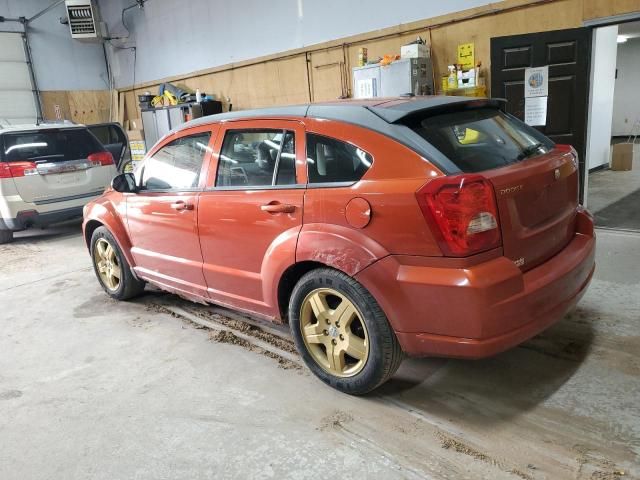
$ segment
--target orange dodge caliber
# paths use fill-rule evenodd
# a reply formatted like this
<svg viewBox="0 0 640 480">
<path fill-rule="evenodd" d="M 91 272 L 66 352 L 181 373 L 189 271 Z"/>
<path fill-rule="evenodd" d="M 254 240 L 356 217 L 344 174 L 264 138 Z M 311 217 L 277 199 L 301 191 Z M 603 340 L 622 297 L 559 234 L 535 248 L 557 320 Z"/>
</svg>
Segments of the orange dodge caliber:
<svg viewBox="0 0 640 480">
<path fill-rule="evenodd" d="M 221 114 L 191 121 L 158 142 L 134 171 L 114 178 L 111 188 L 84 208 L 84 233 L 97 278 L 108 295 L 123 301 L 141 293 L 147 282 L 190 299 L 223 305 L 278 322 L 287 322 L 302 359 L 323 382 L 348 394 L 364 394 L 392 377 L 405 355 L 480 358 L 493 355 L 523 342 L 561 319 L 582 297 L 594 273 L 595 237 L 592 216 L 578 204 L 578 165 L 575 149 L 558 144 L 501 110 L 501 101 L 448 97 L 417 97 L 315 104 Z"/>
</svg>

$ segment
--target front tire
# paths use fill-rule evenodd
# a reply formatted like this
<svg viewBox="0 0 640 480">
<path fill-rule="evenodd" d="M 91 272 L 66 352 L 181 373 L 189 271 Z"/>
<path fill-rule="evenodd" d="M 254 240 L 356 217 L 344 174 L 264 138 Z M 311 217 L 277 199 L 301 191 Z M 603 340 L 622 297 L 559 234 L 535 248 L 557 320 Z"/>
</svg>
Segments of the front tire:
<svg viewBox="0 0 640 480">
<path fill-rule="evenodd" d="M 113 236 L 104 226 L 97 228 L 92 234 L 90 251 L 94 270 L 100 284 L 107 294 L 111 297 L 118 300 L 127 300 L 140 295 L 144 290 L 145 282 L 139 280 L 133 276 L 131 269 L 118 244 Z"/>
<path fill-rule="evenodd" d="M 309 271 L 302 277 L 293 290 L 289 305 L 289 316 L 290 328 L 297 348 L 309 369 L 325 383 L 342 392 L 354 395 L 360 395 L 370 392 L 385 382 L 396 372 L 403 358 L 399 343 L 384 313 L 372 295 L 357 281 L 344 273 L 326 268 Z"/>
</svg>

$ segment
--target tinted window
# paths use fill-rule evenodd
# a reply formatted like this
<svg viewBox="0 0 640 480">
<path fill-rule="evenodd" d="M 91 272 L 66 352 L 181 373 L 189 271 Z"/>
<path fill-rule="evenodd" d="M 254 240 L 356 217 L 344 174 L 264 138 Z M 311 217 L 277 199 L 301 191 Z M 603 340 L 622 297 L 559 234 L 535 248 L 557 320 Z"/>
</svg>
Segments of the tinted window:
<svg viewBox="0 0 640 480">
<path fill-rule="evenodd" d="M 210 132 L 196 135 L 179 138 L 166 145 L 143 163 L 140 171 L 142 175 L 142 185 L 150 190 L 165 189 L 186 189 L 198 187 L 200 175 L 205 154 L 209 148 Z"/>
<path fill-rule="evenodd" d="M 253 187 L 258 186 L 287 185 L 296 184 L 295 165 L 295 140 L 293 132 L 284 132 L 280 130 L 231 130 L 226 133 L 220 155 L 216 182 L 216 186 L 222 187 L 243 186 Z"/>
<path fill-rule="evenodd" d="M 350 182 L 358 181 L 370 167 L 373 161 L 372 155 L 351 144 L 327 137 L 314 134 L 307 134 L 307 158 L 309 183 Z"/>
<path fill-rule="evenodd" d="M 110 125 L 93 125 L 87 127 L 92 134 L 104 145 L 114 144 L 118 143 L 122 143 L 124 139 L 118 132 L 117 127 Z"/>
<path fill-rule="evenodd" d="M 87 158 L 89 154 L 105 150 L 99 141 L 85 129 L 81 128 L 69 129 L 44 130 L 18 133 L 7 133 L 0 137 L 3 144 L 2 152 L 4 161 L 10 162 L 24 160 L 36 162 L 54 162 L 83 159 Z"/>
<path fill-rule="evenodd" d="M 511 164 L 529 157 L 548 152 L 554 146 L 553 142 L 536 130 L 520 121 L 495 109 L 477 109 L 437 115 L 416 120 L 410 127 L 446 156 L 464 172 L 477 172 Z"/>
</svg>

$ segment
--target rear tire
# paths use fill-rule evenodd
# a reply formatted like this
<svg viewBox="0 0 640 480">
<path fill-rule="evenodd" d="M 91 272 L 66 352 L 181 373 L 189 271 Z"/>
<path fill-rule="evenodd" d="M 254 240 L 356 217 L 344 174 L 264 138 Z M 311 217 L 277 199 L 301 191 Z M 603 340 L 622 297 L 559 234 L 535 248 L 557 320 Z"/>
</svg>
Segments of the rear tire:
<svg viewBox="0 0 640 480">
<path fill-rule="evenodd" d="M 127 300 L 140 295 L 144 290 L 145 286 L 145 282 L 138 279 L 132 274 L 130 266 L 127 261 L 114 237 L 104 226 L 96 228 L 92 235 L 90 251 L 95 274 L 101 286 L 109 296 L 117 300 Z"/>
<path fill-rule="evenodd" d="M 14 238 L 13 233 L 13 231 L 7 230 L 0 230 L 0 244 L 4 244 L 12 242 Z"/>
<path fill-rule="evenodd" d="M 370 392 L 388 380 L 398 370 L 403 358 L 403 353 L 394 332 L 381 308 L 371 294 L 353 278 L 341 272 L 326 268 L 309 271 L 302 277 L 293 290 L 289 305 L 289 316 L 290 328 L 297 348 L 305 363 L 314 374 L 328 385 L 346 394 L 361 395 Z"/>
</svg>

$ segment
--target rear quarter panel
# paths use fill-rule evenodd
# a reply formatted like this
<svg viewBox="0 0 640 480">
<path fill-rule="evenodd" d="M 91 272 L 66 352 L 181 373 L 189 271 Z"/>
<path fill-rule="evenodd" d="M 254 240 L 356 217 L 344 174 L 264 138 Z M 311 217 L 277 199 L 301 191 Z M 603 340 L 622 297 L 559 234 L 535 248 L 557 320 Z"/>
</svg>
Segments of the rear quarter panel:
<svg viewBox="0 0 640 480">
<path fill-rule="evenodd" d="M 332 186 L 328 184 L 310 184 L 305 196 L 304 223 L 298 243 L 296 261 L 318 261 L 353 275 L 378 259 L 390 254 L 403 254 L 429 256 L 441 256 L 441 252 L 425 221 L 414 193 L 430 179 L 442 175 L 438 169 L 410 149 L 383 135 L 357 126 L 329 120 L 306 119 L 307 132 L 331 137 L 355 145 L 373 156 L 373 164 L 360 181 L 348 186 Z M 370 222 L 362 228 L 353 225 L 347 218 L 347 205 L 355 198 L 365 199 L 370 206 Z"/>
</svg>

